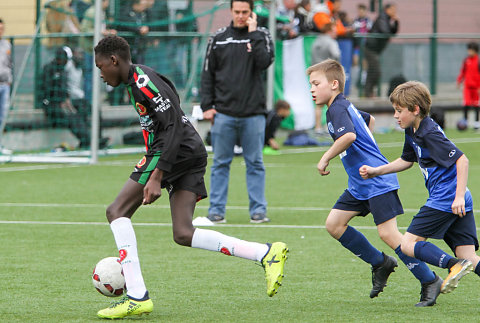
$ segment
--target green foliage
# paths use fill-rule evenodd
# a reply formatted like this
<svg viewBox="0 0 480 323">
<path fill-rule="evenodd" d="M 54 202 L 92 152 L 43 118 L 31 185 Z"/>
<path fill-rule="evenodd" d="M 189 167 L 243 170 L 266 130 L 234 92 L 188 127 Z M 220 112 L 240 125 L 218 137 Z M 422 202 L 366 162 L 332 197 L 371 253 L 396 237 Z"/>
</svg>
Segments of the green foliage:
<svg viewBox="0 0 480 323">
<path fill-rule="evenodd" d="M 167 192 L 152 206 L 142 207 L 134 217 L 143 274 L 156 308 L 152 314 L 141 319 L 156 322 L 322 322 L 406 322 L 410 321 L 439 322 L 454 319 L 460 321 L 477 321 L 477 315 L 470 300 L 477 299 L 479 281 L 475 273 L 465 277 L 453 293 L 439 296 L 437 306 L 425 309 L 414 308 L 414 304 L 419 300 L 420 285 L 401 263 L 378 298 L 370 299 L 371 278 L 370 267 L 354 256 L 328 235 L 323 226 L 329 210 L 346 186 L 346 176 L 338 157 L 330 163 L 330 176 L 320 177 L 315 167 L 323 152 L 293 153 L 295 149 L 286 149 L 281 156 L 265 156 L 270 224 L 249 226 L 248 201 L 245 184 L 245 166 L 242 158 L 235 158 L 232 167 L 227 216 L 228 224 L 214 227 L 218 231 L 247 240 L 262 242 L 282 240 L 288 244 L 291 251 L 287 263 L 284 285 L 274 298 L 266 297 L 263 269 L 248 261 L 206 251 L 177 246 L 172 239 Z M 2 246 L 0 318 L 5 322 L 97 322 L 96 311 L 108 305 L 110 300 L 96 292 L 91 283 L 91 274 L 94 265 L 100 258 L 117 255 L 113 237 L 104 217 L 105 208 L 115 197 L 140 156 L 120 156 L 101 159 L 99 165 L 83 166 L 47 165 L 42 169 L 37 165 L 0 165 L 3 190 L 0 196 L 0 239 Z M 406 227 L 427 196 L 420 170 L 415 166 L 400 175 L 400 196 L 407 214 L 399 217 L 399 226 Z M 458 146 L 470 159 L 469 187 L 476 201 L 480 191 L 480 184 L 475 180 L 480 174 L 480 144 L 460 138 Z M 397 256 L 378 237 L 371 216 L 353 219 L 352 224 L 361 230 L 373 244 L 390 255 Z M 377 140 L 389 160 L 397 159 L 402 149 L 402 134 L 377 135 Z M 196 216 L 207 216 L 208 199 L 198 203 Z M 447 270 L 433 268 L 443 278 Z M 444 242 L 433 240 L 437 244 L 448 251 Z M 454 131 L 448 136 L 459 137 Z"/>
</svg>

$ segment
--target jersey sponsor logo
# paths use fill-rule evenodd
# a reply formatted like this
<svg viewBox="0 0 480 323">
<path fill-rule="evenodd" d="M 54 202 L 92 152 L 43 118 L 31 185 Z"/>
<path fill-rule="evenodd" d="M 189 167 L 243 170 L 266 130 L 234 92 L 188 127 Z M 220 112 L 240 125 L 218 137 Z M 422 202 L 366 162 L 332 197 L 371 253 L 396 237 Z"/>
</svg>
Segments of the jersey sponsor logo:
<svg viewBox="0 0 480 323">
<path fill-rule="evenodd" d="M 158 112 L 163 112 L 167 110 L 171 107 L 171 102 L 169 98 L 165 99 L 159 94 L 161 93 L 157 93 L 157 94 L 152 100 L 158 105 L 155 107 L 155 111 Z"/>
<path fill-rule="evenodd" d="M 338 134 L 339 133 L 345 130 L 345 127 L 340 127 L 342 128 L 337 129 Z"/>
<path fill-rule="evenodd" d="M 327 126 L 330 133 L 334 133 L 334 129 L 333 126 L 331 122 L 328 122 Z"/>
<path fill-rule="evenodd" d="M 451 152 L 450 150 L 449 156 L 450 158 L 454 156 L 456 152 L 456 151 L 454 148 Z"/>
<path fill-rule="evenodd" d="M 137 163 L 136 168 L 140 168 L 145 165 L 146 161 L 146 157 L 144 155 L 143 158 Z"/>
<path fill-rule="evenodd" d="M 147 115 L 147 111 L 146 107 L 141 104 L 142 103 L 137 102 L 135 105 L 136 110 L 139 115 L 143 116 Z"/>
<path fill-rule="evenodd" d="M 142 75 L 138 75 L 138 77 L 136 81 L 136 84 L 138 88 L 142 88 L 147 86 L 150 81 L 150 80 L 148 76 L 149 75 L 143 74 Z"/>
</svg>

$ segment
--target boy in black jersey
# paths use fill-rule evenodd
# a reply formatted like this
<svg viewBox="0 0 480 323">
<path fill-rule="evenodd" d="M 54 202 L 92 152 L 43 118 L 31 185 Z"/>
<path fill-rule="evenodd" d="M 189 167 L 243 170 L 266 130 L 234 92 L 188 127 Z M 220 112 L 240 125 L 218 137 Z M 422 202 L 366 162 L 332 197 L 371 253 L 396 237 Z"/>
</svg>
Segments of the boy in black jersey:
<svg viewBox="0 0 480 323">
<path fill-rule="evenodd" d="M 264 268 L 267 282 L 267 295 L 272 296 L 277 292 L 283 278 L 283 270 L 288 249 L 285 243 L 262 244 L 250 242 L 227 236 L 216 231 L 194 228 L 192 224 L 192 219 L 196 203 L 207 196 L 203 177 L 207 163 L 207 153 L 200 137 L 180 108 L 179 98 L 174 86 L 168 79 L 144 65 L 132 64 L 129 45 L 123 38 L 116 36 L 109 36 L 99 42 L 95 48 L 95 64 L 100 69 L 102 79 L 109 85 L 115 87 L 125 83 L 132 104 L 138 113 L 147 149 L 146 155 L 139 161 L 131 175 L 113 203 L 108 207 L 106 212 L 119 252 L 127 288 L 127 294 L 123 299 L 109 307 L 98 312 L 98 317 L 114 319 L 132 315 L 149 314 L 153 309 L 153 304 L 149 297 L 141 273 L 137 250 L 135 233 L 130 219 L 141 204 L 151 204 L 160 197 L 162 188 L 166 188 L 169 194 L 173 234 L 175 242 L 181 245 L 221 252 L 225 254 L 261 262 Z"/>
</svg>

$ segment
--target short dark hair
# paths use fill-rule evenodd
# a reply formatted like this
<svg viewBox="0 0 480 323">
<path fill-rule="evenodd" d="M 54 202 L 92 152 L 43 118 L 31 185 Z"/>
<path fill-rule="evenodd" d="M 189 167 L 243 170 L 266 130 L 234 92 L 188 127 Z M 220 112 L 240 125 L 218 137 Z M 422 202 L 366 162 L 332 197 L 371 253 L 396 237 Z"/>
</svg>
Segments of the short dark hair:
<svg viewBox="0 0 480 323">
<path fill-rule="evenodd" d="M 289 110 L 291 108 L 289 103 L 285 100 L 280 99 L 278 100 L 277 100 L 274 106 L 276 112 L 277 111 L 281 109 L 285 109 Z"/>
<path fill-rule="evenodd" d="M 0 24 L 5 23 L 2 21 L 4 20 L 0 18 Z"/>
<path fill-rule="evenodd" d="M 359 9 L 367 10 L 367 6 L 364 4 L 359 4 L 358 6 L 358 10 Z"/>
<path fill-rule="evenodd" d="M 127 41 L 123 38 L 119 36 L 108 36 L 104 38 L 98 42 L 94 49 L 95 55 L 101 55 L 106 56 L 115 55 L 126 61 L 130 61 L 131 59 L 130 51 L 130 47 Z"/>
<path fill-rule="evenodd" d="M 233 8 L 233 2 L 247 2 L 249 5 L 251 10 L 253 11 L 254 3 L 253 5 L 253 0 L 231 0 L 231 4 L 230 8 Z"/>
<path fill-rule="evenodd" d="M 467 49 L 469 49 L 475 51 L 477 54 L 479 51 L 479 45 L 475 42 L 469 42 L 467 45 Z"/>
</svg>

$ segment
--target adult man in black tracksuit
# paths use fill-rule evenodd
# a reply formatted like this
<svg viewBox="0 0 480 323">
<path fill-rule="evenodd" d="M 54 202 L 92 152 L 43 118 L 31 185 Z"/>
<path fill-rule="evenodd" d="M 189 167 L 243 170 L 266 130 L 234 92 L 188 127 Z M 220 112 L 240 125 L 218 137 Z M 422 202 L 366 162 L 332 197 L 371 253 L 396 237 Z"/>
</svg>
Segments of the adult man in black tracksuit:
<svg viewBox="0 0 480 323">
<path fill-rule="evenodd" d="M 266 216 L 265 181 L 265 172 L 262 153 L 264 141 L 265 118 L 266 110 L 264 82 L 262 78 L 263 71 L 273 62 L 274 54 L 272 41 L 268 30 L 264 28 L 257 28 L 256 14 L 252 12 L 253 0 L 231 0 L 232 23 L 227 27 L 221 28 L 209 41 L 202 75 L 201 104 L 205 119 L 212 120 L 213 124 L 211 131 L 214 158 L 211 170 L 210 205 L 208 217 L 213 222 L 224 223 L 228 188 L 230 165 L 234 155 L 233 149 L 238 139 L 242 145 L 247 172 L 247 187 L 249 198 L 249 212 L 252 223 L 269 222 Z"/>
<path fill-rule="evenodd" d="M 368 98 L 373 96 L 373 88 L 378 83 L 381 73 L 380 60 L 379 62 L 380 55 L 387 45 L 391 36 L 397 33 L 399 24 L 396 12 L 396 4 L 386 4 L 383 11 L 376 20 L 371 28 L 370 33 L 376 33 L 383 34 L 387 37 L 377 38 L 368 38 L 365 47 L 365 54 L 368 65 L 365 89 L 365 94 Z"/>
</svg>

